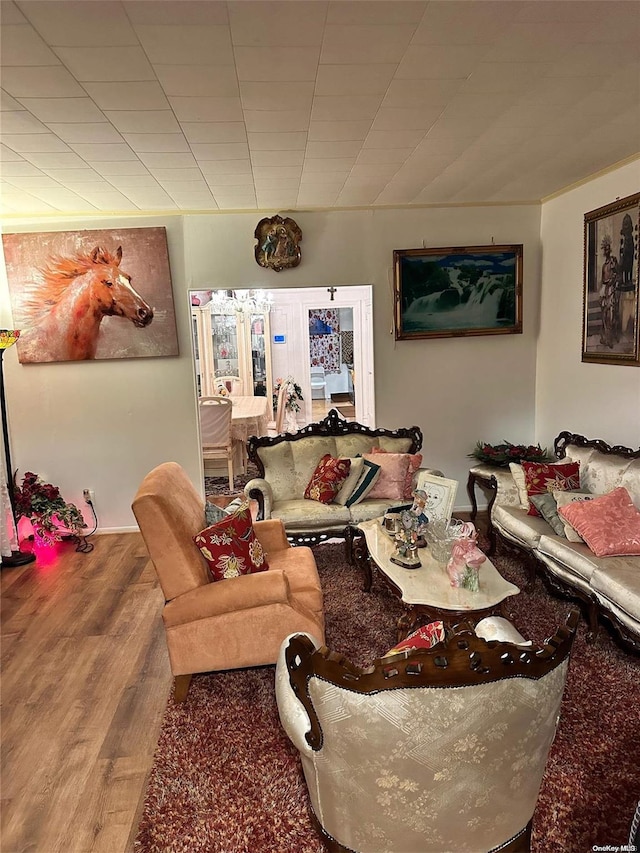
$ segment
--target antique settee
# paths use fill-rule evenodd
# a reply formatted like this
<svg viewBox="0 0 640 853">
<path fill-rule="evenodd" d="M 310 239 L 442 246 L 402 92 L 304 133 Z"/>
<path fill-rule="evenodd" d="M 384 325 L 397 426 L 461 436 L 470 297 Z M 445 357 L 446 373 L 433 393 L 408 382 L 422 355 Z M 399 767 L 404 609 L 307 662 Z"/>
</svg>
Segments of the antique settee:
<svg viewBox="0 0 640 853">
<path fill-rule="evenodd" d="M 278 518 L 283 522 L 289 539 L 302 544 L 311 544 L 336 536 L 344 536 L 348 542 L 353 533 L 351 525 L 383 515 L 388 506 L 399 503 L 399 498 L 367 498 L 351 506 L 305 499 L 305 489 L 321 458 L 326 454 L 336 457 L 351 458 L 371 453 L 373 447 L 395 454 L 417 454 L 422 444 L 422 431 L 416 426 L 394 430 L 369 428 L 356 422 L 345 421 L 334 408 L 323 420 L 309 425 L 292 434 L 285 433 L 274 436 L 251 437 L 248 442 L 248 459 L 257 466 L 259 476 L 249 481 L 244 490 L 246 497 L 258 501 L 258 519 Z M 440 470 L 420 468 L 413 473 L 414 484 L 420 470 L 426 470 L 441 476 Z"/>
<path fill-rule="evenodd" d="M 527 553 L 531 584 L 535 580 L 536 569 L 543 573 L 551 587 L 558 592 L 581 600 L 587 609 L 591 641 L 596 637 L 600 615 L 606 617 L 626 643 L 640 652 L 640 555 L 596 556 L 584 541 L 571 541 L 556 533 L 544 518 L 529 515 L 522 505 L 517 485 L 509 468 L 493 471 L 495 495 L 489 506 L 491 525 L 503 543 Z M 611 446 L 601 440 L 591 440 L 564 430 L 554 441 L 554 455 L 562 462 L 576 461 L 580 463 L 580 489 L 598 496 L 610 493 L 616 488 L 625 487 L 636 509 L 640 509 L 640 451 L 621 446 Z"/>
</svg>

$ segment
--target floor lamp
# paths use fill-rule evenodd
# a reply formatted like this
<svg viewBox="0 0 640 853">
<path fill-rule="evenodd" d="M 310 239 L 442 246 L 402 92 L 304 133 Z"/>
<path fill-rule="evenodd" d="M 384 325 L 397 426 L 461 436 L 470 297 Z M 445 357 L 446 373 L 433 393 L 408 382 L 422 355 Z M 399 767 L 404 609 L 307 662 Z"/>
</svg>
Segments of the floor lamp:
<svg viewBox="0 0 640 853">
<path fill-rule="evenodd" d="M 5 351 L 16 342 L 20 334 L 18 330 L 0 330 L 0 395 L 2 419 L 2 424 L 8 492 L 13 519 L 17 529 L 15 514 L 15 498 L 13 486 L 13 473 L 10 451 L 3 372 L 4 368 L 3 356 Z M 12 552 L 11 556 L 2 556 L 1 562 L 2 568 L 21 566 L 35 561 L 35 554 L 18 550 Z"/>
</svg>

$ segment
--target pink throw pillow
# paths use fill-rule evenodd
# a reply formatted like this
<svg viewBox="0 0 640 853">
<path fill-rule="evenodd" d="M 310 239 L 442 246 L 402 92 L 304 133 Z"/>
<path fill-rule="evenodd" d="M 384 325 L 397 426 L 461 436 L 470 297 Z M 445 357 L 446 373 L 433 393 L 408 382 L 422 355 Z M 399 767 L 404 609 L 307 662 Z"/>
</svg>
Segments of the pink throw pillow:
<svg viewBox="0 0 640 853">
<path fill-rule="evenodd" d="M 589 501 L 576 502 L 558 508 L 558 513 L 571 524 L 596 556 L 640 555 L 640 512 L 633 504 L 627 490 L 622 486 L 611 492 Z"/>
<path fill-rule="evenodd" d="M 364 454 L 364 459 L 373 462 L 380 467 L 380 473 L 372 489 L 367 496 L 368 499 L 404 500 L 405 485 L 409 464 L 408 454 L 384 453 Z"/>
<path fill-rule="evenodd" d="M 423 458 L 422 454 L 395 454 L 380 447 L 372 447 L 371 454 L 386 454 L 400 456 L 407 456 L 409 461 L 404 484 L 403 498 L 408 499 L 412 498 L 413 494 L 413 477 L 415 473 L 420 467 Z"/>
</svg>

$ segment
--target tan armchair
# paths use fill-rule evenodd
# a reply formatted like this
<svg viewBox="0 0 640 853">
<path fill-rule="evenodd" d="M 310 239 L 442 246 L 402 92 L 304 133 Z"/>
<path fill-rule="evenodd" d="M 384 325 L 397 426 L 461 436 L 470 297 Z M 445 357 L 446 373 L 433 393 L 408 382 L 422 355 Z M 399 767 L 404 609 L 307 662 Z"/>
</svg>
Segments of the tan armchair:
<svg viewBox="0 0 640 853">
<path fill-rule="evenodd" d="M 275 664 L 282 640 L 291 632 L 304 631 L 324 638 L 324 620 L 321 589 L 314 558 L 310 548 L 292 548 L 287 541 L 282 523 L 278 521 L 255 522 L 254 529 L 270 563 L 268 571 L 215 582 L 209 582 L 208 568 L 192 537 L 205 527 L 204 502 L 182 468 L 171 461 L 155 468 L 143 480 L 133 502 L 132 508 L 160 582 L 166 600 L 163 617 L 172 672 L 175 678 L 175 698 L 183 702 L 193 673 Z"/>
<path fill-rule="evenodd" d="M 445 851 L 529 851 L 532 820 L 547 757 L 555 733 L 578 614 L 574 610 L 565 626 L 542 647 L 481 639 L 469 626 L 455 629 L 445 642 L 430 649 L 396 655 L 379 661 L 364 671 L 307 636 L 295 636 L 284 641 L 276 670 L 276 692 L 281 723 L 300 754 L 316 825 L 330 850 L 363 853 L 441 853 Z"/>
</svg>

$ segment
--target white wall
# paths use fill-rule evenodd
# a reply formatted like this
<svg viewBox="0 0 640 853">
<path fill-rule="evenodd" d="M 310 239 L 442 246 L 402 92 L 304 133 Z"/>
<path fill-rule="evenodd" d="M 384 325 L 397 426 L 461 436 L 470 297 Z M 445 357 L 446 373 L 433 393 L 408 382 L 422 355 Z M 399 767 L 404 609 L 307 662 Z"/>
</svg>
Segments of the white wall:
<svg viewBox="0 0 640 853">
<path fill-rule="evenodd" d="M 534 439 L 535 353 L 538 324 L 540 271 L 539 207 L 538 206 L 294 213 L 303 233 L 301 265 L 278 273 L 258 267 L 254 258 L 256 212 L 245 214 L 87 220 L 38 220 L 4 228 L 6 232 L 163 225 L 167 228 L 180 349 L 180 357 L 19 366 L 14 347 L 4 358 L 14 467 L 38 472 L 60 487 L 65 498 L 82 504 L 82 488 L 94 488 L 101 528 L 117 529 L 135 524 L 129 505 L 142 476 L 156 464 L 168 460 L 180 461 L 196 484 L 202 486 L 189 322 L 188 290 L 227 287 L 294 287 L 369 283 L 373 285 L 376 423 L 389 428 L 417 424 L 424 431 L 424 461 L 460 481 L 457 507 L 468 505 L 464 489 L 469 461 L 466 456 L 477 440 L 527 442 Z M 465 246 L 489 244 L 524 243 L 524 334 L 393 342 L 391 274 L 393 248 Z M 7 320 L 7 289 L 3 274 L 0 289 Z"/>
<path fill-rule="evenodd" d="M 590 182 L 544 204 L 542 210 L 541 235 L 543 247 L 541 323 L 537 353 L 536 437 L 542 444 L 551 446 L 554 437 L 564 429 L 579 433 L 591 438 L 601 438 L 609 443 L 636 447 L 640 446 L 640 367 L 582 363 L 583 248 L 584 214 L 597 208 L 638 191 L 640 187 L 640 162 L 636 161 Z"/>
</svg>

